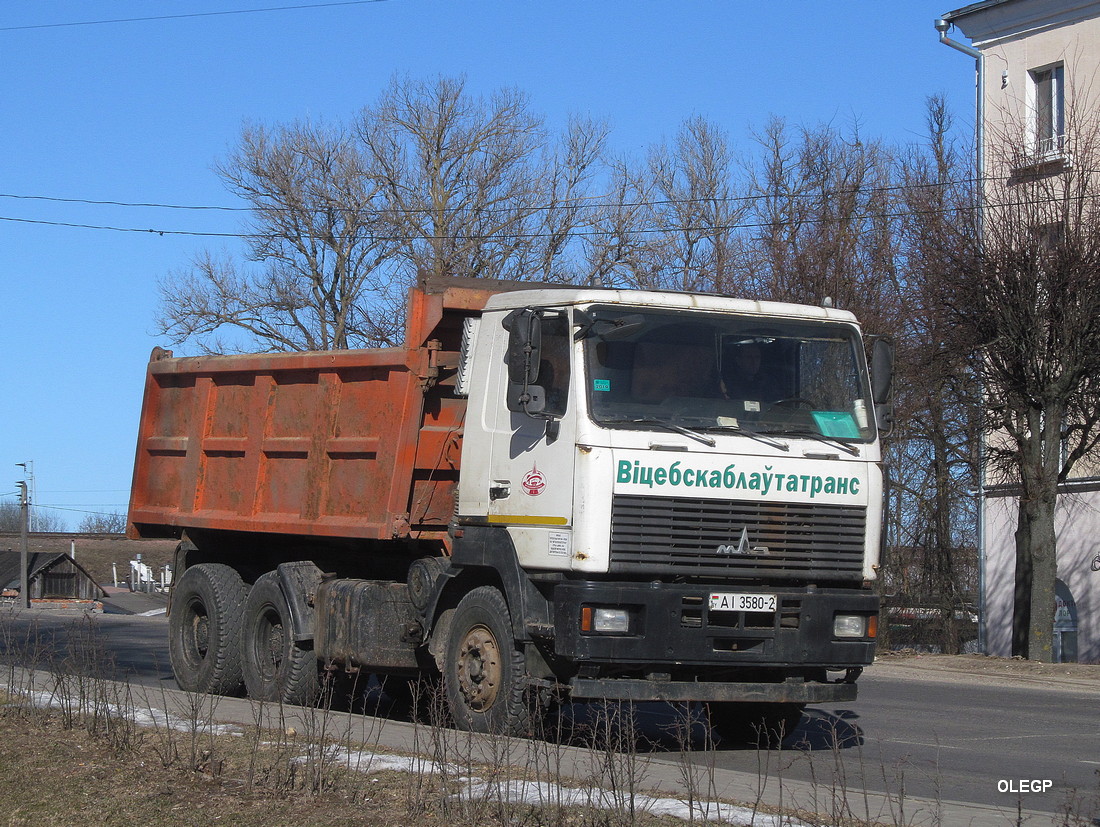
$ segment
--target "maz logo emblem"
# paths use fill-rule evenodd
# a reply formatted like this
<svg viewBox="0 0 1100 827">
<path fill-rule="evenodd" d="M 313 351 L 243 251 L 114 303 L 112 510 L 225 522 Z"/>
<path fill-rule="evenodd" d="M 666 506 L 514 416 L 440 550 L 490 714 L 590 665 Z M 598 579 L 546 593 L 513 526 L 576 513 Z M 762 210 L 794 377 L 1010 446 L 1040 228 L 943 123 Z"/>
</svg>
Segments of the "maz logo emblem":
<svg viewBox="0 0 1100 827">
<path fill-rule="evenodd" d="M 770 550 L 764 546 L 750 546 L 748 537 L 747 528 L 743 528 L 739 540 L 738 544 L 721 544 L 716 547 L 716 553 L 721 555 L 767 554 Z"/>
</svg>

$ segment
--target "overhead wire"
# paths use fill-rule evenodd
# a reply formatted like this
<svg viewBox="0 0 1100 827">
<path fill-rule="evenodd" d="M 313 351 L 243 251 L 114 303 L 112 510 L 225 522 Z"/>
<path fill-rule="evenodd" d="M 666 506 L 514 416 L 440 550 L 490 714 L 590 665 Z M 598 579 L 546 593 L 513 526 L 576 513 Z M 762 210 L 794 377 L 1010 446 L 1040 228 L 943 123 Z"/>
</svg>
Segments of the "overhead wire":
<svg viewBox="0 0 1100 827">
<path fill-rule="evenodd" d="M 386 2 L 386 0 L 334 0 L 329 2 L 266 7 L 251 9 L 242 9 L 184 13 L 126 18 L 119 18 L 10 26 L 0 27 L 0 32 L 22 31 L 142 22 L 172 20 L 263 13 L 332 7 L 364 5 L 375 3 Z"/>
<path fill-rule="evenodd" d="M 105 511 L 93 511 L 85 509 L 52 505 L 36 504 L 32 504 L 32 508 L 39 509 L 45 509 L 57 511 L 63 511 L 77 513 L 97 515 L 104 515 Z M 123 509 L 128 507 L 128 504 L 108 504 L 101 507 L 105 508 Z"/>
<path fill-rule="evenodd" d="M 665 206 L 702 203 L 744 203 L 780 197 L 790 198 L 835 197 L 857 194 L 877 194 L 907 190 L 973 186 L 978 179 L 963 179 L 923 184 L 904 184 L 876 187 L 850 187 L 820 192 L 764 193 L 734 196 L 704 196 L 689 198 L 646 199 L 639 201 L 613 201 L 610 193 L 576 196 L 562 199 L 560 203 L 549 205 L 532 205 L 525 208 L 530 211 L 544 211 L 561 208 L 564 204 L 591 208 Z M 74 198 L 53 196 L 0 193 L 0 198 L 90 205 L 201 211 L 252 212 L 255 206 L 201 205 L 186 205 L 156 202 L 134 202 L 117 200 Z M 389 209 L 393 213 L 435 213 L 435 207 Z M 276 212 L 291 211 L 295 208 L 265 205 L 262 209 Z M 488 209 L 487 213 L 501 212 L 509 208 Z M 987 177 L 985 181 L 1007 180 Z"/>
<path fill-rule="evenodd" d="M 870 198 L 879 194 L 932 189 L 972 188 L 977 182 L 973 177 L 948 181 L 871 187 L 854 187 L 814 192 L 760 193 L 738 196 L 706 196 L 690 198 L 647 199 L 638 201 L 608 200 L 610 193 L 572 197 L 557 204 L 529 205 L 519 208 L 527 214 L 558 209 L 571 205 L 584 209 L 662 208 L 703 203 L 733 203 L 748 204 L 764 200 L 828 199 L 854 195 Z M 90 230 L 171 236 L 218 238 L 265 239 L 280 238 L 282 234 L 275 232 L 251 232 L 203 231 L 35 219 L 0 215 L 0 221 Z M 257 211 L 255 206 L 193 205 L 5 193 L 0 193 L 0 198 L 57 203 L 137 208 L 248 213 Z M 975 205 L 953 204 L 940 209 L 915 211 L 908 209 L 896 212 L 863 212 L 834 217 L 812 217 L 799 222 L 810 226 L 854 219 L 897 219 L 905 216 L 956 213 L 977 210 Z M 675 225 L 637 228 L 631 232 L 649 235 L 666 232 L 711 232 L 766 228 L 783 222 L 777 220 L 692 226 Z M 474 240 L 494 238 L 524 239 L 555 236 L 554 232 L 462 234 L 463 238 Z M 433 214 L 436 210 L 426 207 L 378 210 L 383 214 Z M 573 236 L 592 237 L 615 235 L 617 230 L 574 230 Z M 1008 201 L 995 204 L 986 201 L 986 207 L 1026 206 L 1030 201 Z M 293 212 L 300 208 L 264 205 L 262 211 Z M 406 236 L 372 235 L 374 241 L 404 241 Z M 443 236 L 419 236 L 427 240 L 454 238 L 455 233 Z M 1007 180 L 1007 177 L 986 177 L 986 182 Z M 489 214 L 505 211 L 491 208 L 479 212 Z M 335 236 L 335 240 L 346 240 L 352 236 Z M 451 212 L 457 212 L 466 208 L 456 207 Z"/>
<path fill-rule="evenodd" d="M 973 187 L 978 179 L 964 178 L 956 180 L 918 184 L 902 184 L 878 187 L 855 187 L 813 192 L 766 193 L 736 196 L 708 196 L 689 198 L 648 199 L 636 201 L 608 200 L 610 193 L 567 198 L 556 204 L 527 205 L 520 208 L 528 214 L 566 208 L 571 206 L 586 209 L 671 207 L 704 203 L 735 203 L 744 204 L 773 199 L 821 199 L 855 195 L 870 197 L 880 194 L 917 190 Z M 215 211 L 239 213 L 257 212 L 256 206 L 188 205 L 159 202 L 143 202 L 0 193 L 0 198 L 57 203 L 189 211 Z M 279 233 L 254 233 L 178 230 L 162 228 L 134 227 L 0 216 L 1 221 L 119 232 L 222 238 L 279 238 Z M 438 212 L 434 207 L 417 208 L 384 208 L 379 213 L 427 215 Z M 722 230 L 768 226 L 776 222 L 763 222 L 756 224 L 715 225 L 709 229 Z M 262 205 L 263 212 L 296 212 L 301 208 L 272 205 Z M 516 211 L 514 207 L 481 210 L 482 214 L 490 215 L 507 211 Z M 869 214 L 865 217 L 898 217 L 898 214 Z M 986 183 L 1009 179 L 986 176 Z M 700 228 L 679 227 L 666 229 L 694 231 Z M 457 213 L 465 208 L 456 207 L 448 211 Z M 523 235 L 503 235 L 513 238 L 528 237 Z M 1013 206 L 1007 202 L 1001 206 Z M 388 240 L 385 236 L 377 240 Z"/>
<path fill-rule="evenodd" d="M 40 219 L 30 219 L 6 216 L 0 216 L 0 221 L 16 223 L 96 230 L 161 235 L 211 237 L 220 238 L 277 237 L 277 234 L 247 234 L 227 232 L 193 231 L 146 228 L 124 227 L 44 220 Z"/>
<path fill-rule="evenodd" d="M 70 228 L 170 236 L 253 239 L 277 239 L 285 236 L 277 232 L 226 232 L 179 230 L 160 228 L 127 227 L 0 216 L 0 221 Z M 799 220 L 801 226 L 816 226 L 858 220 L 885 219 L 972 212 L 979 210 L 976 205 L 953 204 L 940 209 L 913 210 L 909 209 L 893 212 L 857 212 L 831 217 L 818 216 Z M 670 225 L 630 229 L 633 234 L 650 235 L 672 232 L 713 232 L 758 229 L 782 225 L 784 221 L 776 220 L 699 225 Z M 482 235 L 471 233 L 453 233 L 445 235 L 418 235 L 418 238 L 429 241 L 461 237 L 468 240 L 488 240 L 496 238 L 505 238 L 514 240 L 555 237 L 560 233 L 553 231 L 539 232 L 499 232 Z M 573 230 L 572 235 L 578 237 L 600 237 L 621 234 L 618 229 Z M 1032 199 L 992 203 L 985 201 L 985 209 L 1024 206 L 1039 202 Z M 371 241 L 407 241 L 407 235 L 371 234 Z M 355 237 L 348 235 L 326 234 L 325 239 L 345 241 Z M 1100 198 L 1098 193 L 1084 196 L 1088 201 Z"/>
</svg>

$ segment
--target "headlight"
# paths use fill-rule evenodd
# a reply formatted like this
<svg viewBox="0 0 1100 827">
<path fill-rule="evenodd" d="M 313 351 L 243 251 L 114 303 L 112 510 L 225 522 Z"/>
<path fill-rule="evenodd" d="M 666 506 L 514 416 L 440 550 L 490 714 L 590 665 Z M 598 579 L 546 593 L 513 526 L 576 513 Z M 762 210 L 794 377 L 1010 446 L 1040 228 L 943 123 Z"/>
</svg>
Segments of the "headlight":
<svg viewBox="0 0 1100 827">
<path fill-rule="evenodd" d="M 623 608 L 615 608 L 584 606 L 581 610 L 581 632 L 612 634 L 625 634 L 631 631 L 630 612 Z"/>
<path fill-rule="evenodd" d="M 866 636 L 867 630 L 867 618 L 862 615 L 851 615 L 837 614 L 834 618 L 833 633 L 836 638 L 862 638 Z"/>
</svg>

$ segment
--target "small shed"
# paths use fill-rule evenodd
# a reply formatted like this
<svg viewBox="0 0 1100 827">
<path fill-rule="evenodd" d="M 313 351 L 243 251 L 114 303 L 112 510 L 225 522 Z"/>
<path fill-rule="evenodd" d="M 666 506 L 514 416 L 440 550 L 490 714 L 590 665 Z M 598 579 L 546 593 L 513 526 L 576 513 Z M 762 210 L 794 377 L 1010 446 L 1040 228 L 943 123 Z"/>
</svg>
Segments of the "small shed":
<svg viewBox="0 0 1100 827">
<path fill-rule="evenodd" d="M 61 599 L 98 600 L 105 597 L 105 592 L 83 568 L 68 554 L 60 552 L 36 552 L 28 555 L 29 570 L 28 579 L 30 599 Z M 15 551 L 0 551 L 0 590 L 5 598 L 18 596 L 21 581 L 20 570 L 20 553 Z"/>
</svg>

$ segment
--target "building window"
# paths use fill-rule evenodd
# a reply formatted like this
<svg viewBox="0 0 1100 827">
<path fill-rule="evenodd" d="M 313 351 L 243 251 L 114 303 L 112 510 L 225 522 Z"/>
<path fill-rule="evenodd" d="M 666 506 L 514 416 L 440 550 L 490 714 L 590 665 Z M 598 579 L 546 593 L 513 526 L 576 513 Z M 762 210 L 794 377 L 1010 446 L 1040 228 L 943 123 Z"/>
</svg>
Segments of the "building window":
<svg viewBox="0 0 1100 827">
<path fill-rule="evenodd" d="M 1032 234 L 1038 245 L 1041 252 L 1047 256 L 1051 256 L 1065 240 L 1065 222 L 1053 222 L 1032 226 Z"/>
<path fill-rule="evenodd" d="M 1064 65 L 1058 64 L 1029 72 L 1033 85 L 1035 124 L 1035 149 L 1039 155 L 1060 153 L 1063 148 L 1064 138 Z"/>
</svg>

